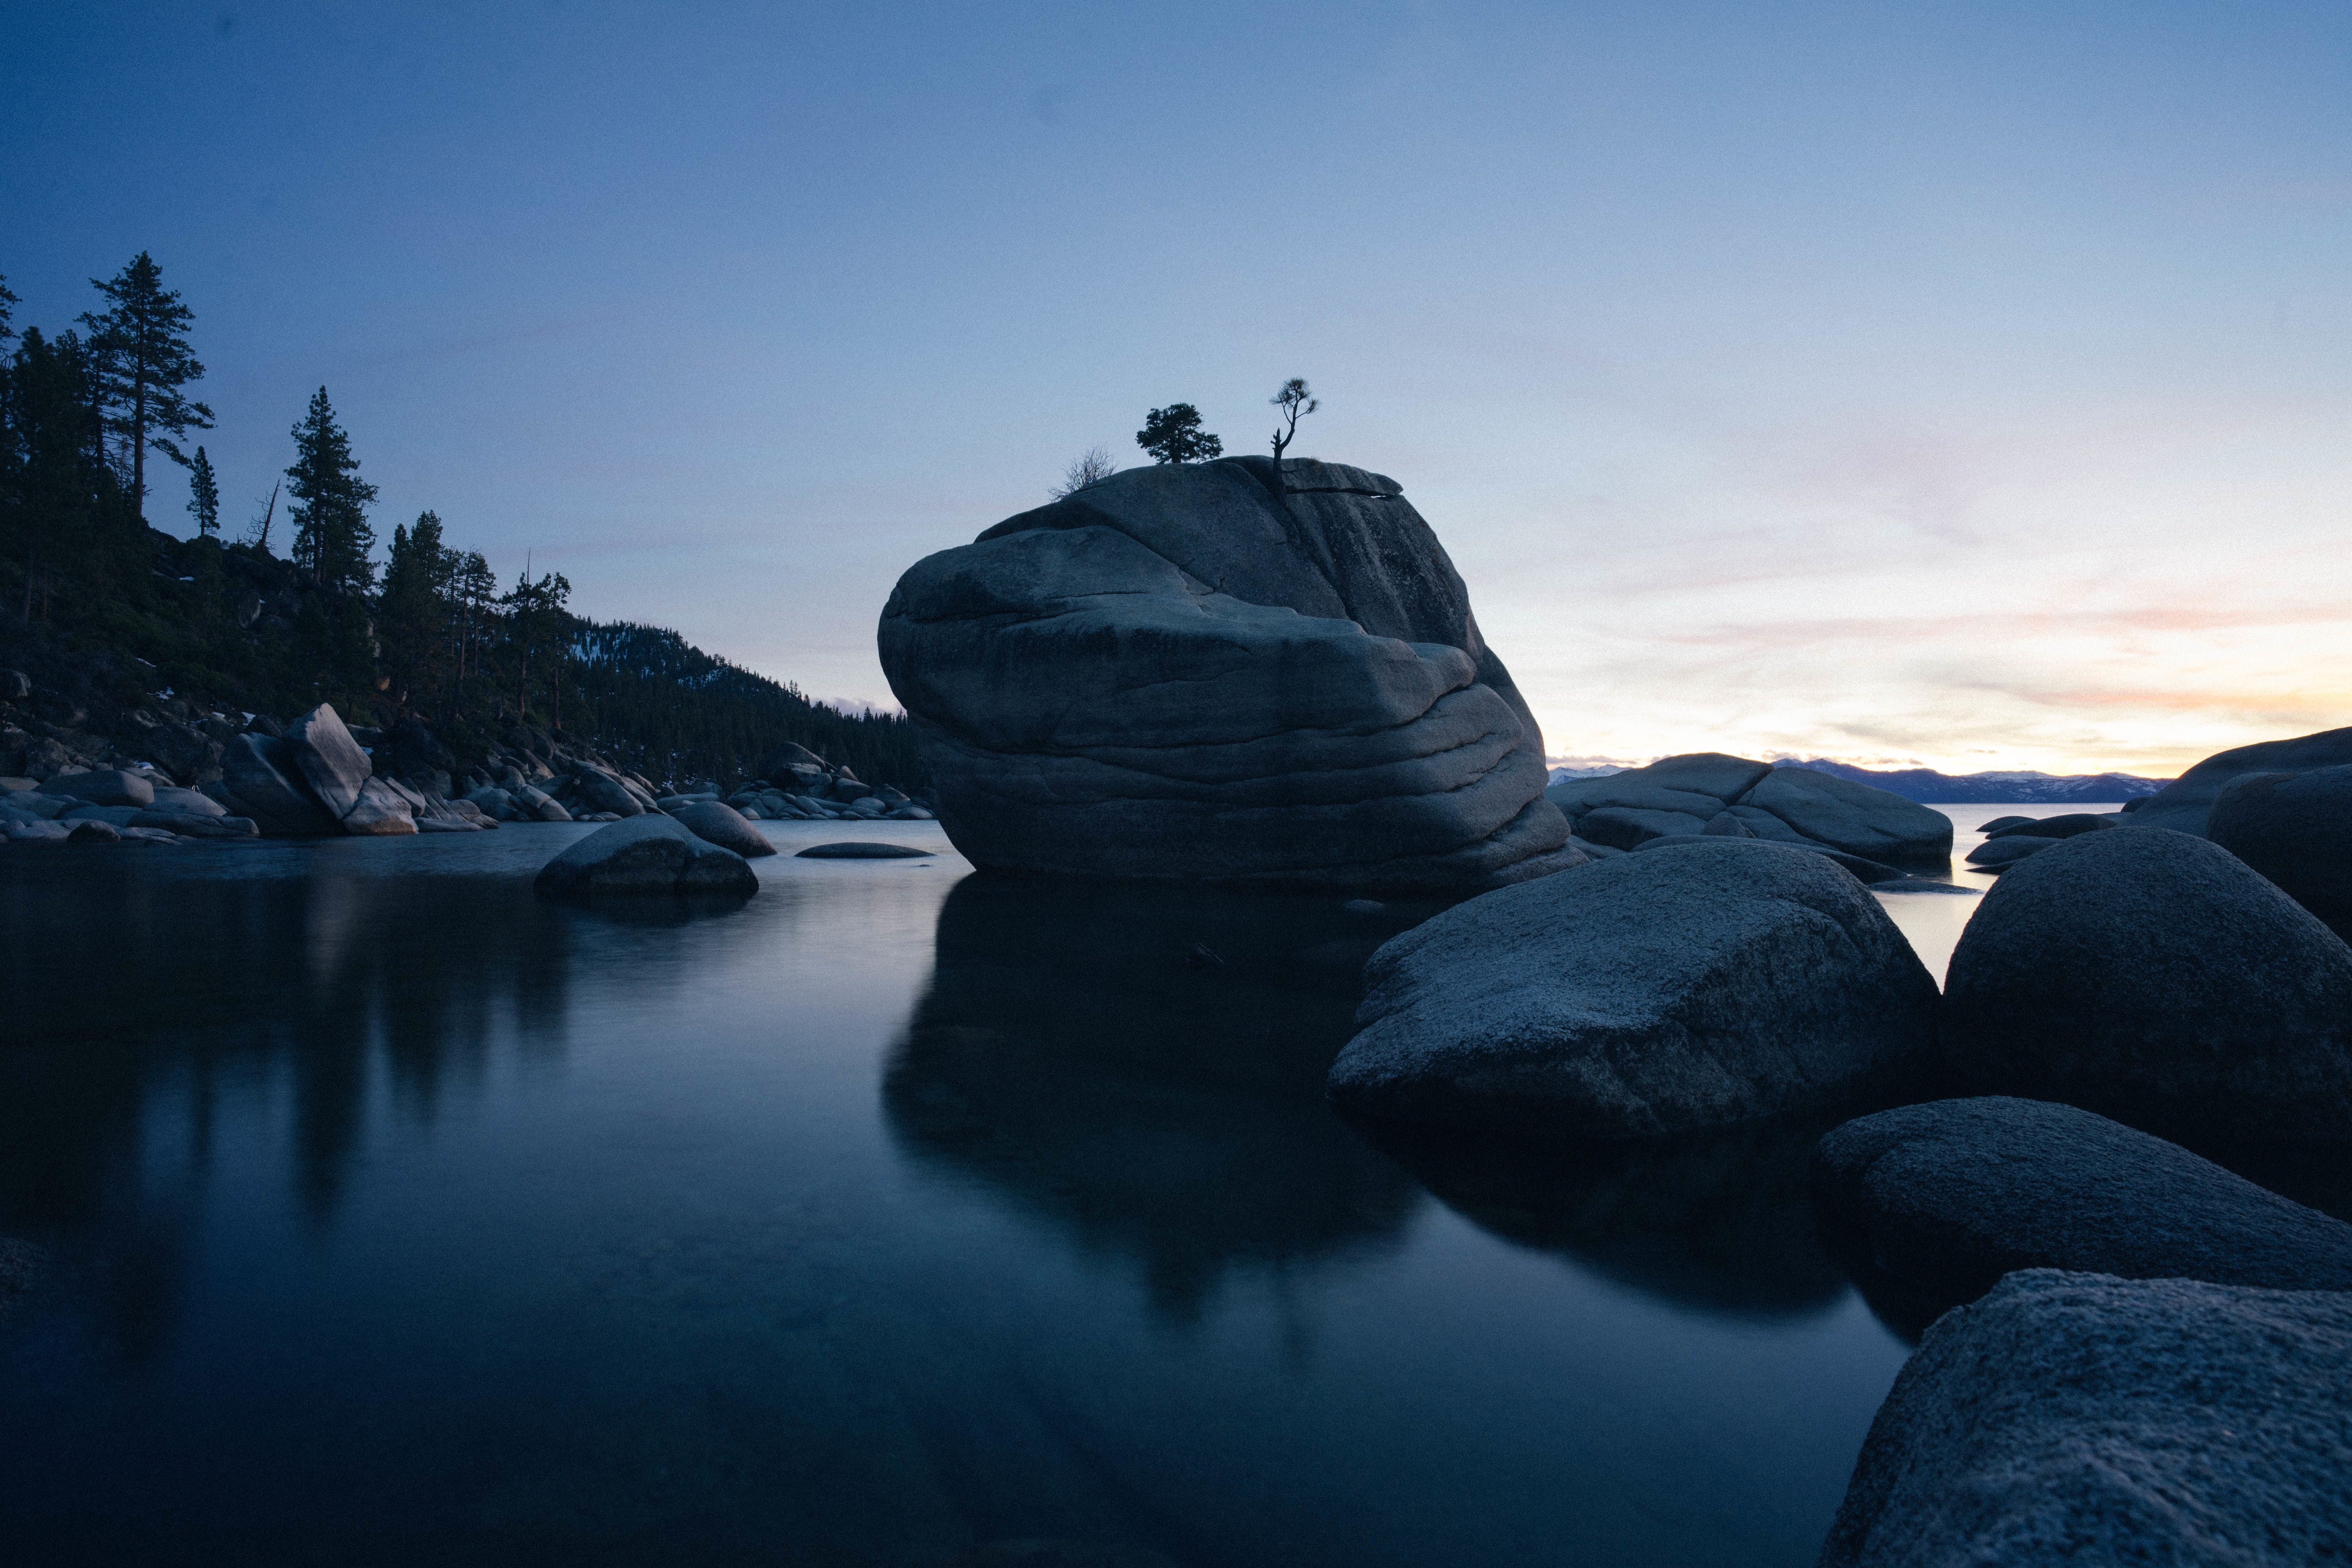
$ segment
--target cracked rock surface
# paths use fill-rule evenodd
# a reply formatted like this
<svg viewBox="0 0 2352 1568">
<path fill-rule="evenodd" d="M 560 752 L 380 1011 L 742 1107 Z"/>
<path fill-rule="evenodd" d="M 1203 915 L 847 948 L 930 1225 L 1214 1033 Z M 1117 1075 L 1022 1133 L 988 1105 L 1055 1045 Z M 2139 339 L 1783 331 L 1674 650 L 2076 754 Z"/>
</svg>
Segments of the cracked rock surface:
<svg viewBox="0 0 2352 1568">
<path fill-rule="evenodd" d="M 1390 479 L 1333 463 L 1239 458 L 1129 470 L 983 531 L 972 544 L 926 557 L 900 578 L 878 628 L 881 660 L 896 694 L 916 721 L 949 837 L 977 866 L 1031 873 L 1291 884 L 1357 890 L 1475 891 L 1581 864 L 1560 812 L 1546 801 L 1542 737 L 1507 670 L 1480 637 L 1465 587 L 1434 534 Z"/>
</svg>

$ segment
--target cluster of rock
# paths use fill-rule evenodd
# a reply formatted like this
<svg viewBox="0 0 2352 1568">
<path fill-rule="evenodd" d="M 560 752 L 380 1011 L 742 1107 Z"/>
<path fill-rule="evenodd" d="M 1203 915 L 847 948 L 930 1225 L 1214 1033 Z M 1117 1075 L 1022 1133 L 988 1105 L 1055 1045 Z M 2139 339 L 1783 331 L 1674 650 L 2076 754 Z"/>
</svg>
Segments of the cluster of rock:
<svg viewBox="0 0 2352 1568">
<path fill-rule="evenodd" d="M 1569 818 L 1574 846 L 1592 858 L 1605 858 L 1693 837 L 1780 844 L 1833 856 L 1865 881 L 1892 881 L 1906 875 L 1903 868 L 1948 862 L 1953 837 L 1951 822 L 1943 814 L 1877 787 L 1801 766 L 1784 765 L 1706 752 L 1668 757 L 1642 768 L 1550 784 L 1544 795 Z"/>
<path fill-rule="evenodd" d="M 1026 873 L 1299 886 L 1353 891 L 1462 893 L 1510 884 L 1581 864 L 1560 813 L 1544 799 L 1543 742 L 1530 710 L 1477 628 L 1465 588 L 1433 533 L 1391 479 L 1339 464 L 1256 458 L 1134 468 L 987 529 L 971 544 L 929 556 L 903 574 L 880 619 L 884 672 L 916 724 L 947 835 L 977 866 Z"/>
<path fill-rule="evenodd" d="M 2124 812 L 2106 814 L 2073 813 L 2042 818 L 2011 816 L 1993 818 L 1979 826 L 1986 840 L 1969 851 L 1966 863 L 1980 870 L 1996 874 L 2037 852 L 2081 834 L 2116 827 L 2126 820 Z"/>
<path fill-rule="evenodd" d="M 583 748 L 565 746 L 542 731 L 519 726 L 476 768 L 455 773 L 457 760 L 427 727 L 410 720 L 385 730 L 346 726 L 331 705 L 322 705 L 283 727 L 261 715 L 205 748 L 189 766 L 209 775 L 189 789 L 151 763 L 126 768 L 61 767 L 44 775 L 0 778 L 0 831 L 17 839 L 138 840 L 475 832 L 519 822 L 609 822 L 647 815 L 683 816 L 720 802 L 717 785 L 693 780 L 675 795 Z M 761 777 L 731 797 L 741 811 L 719 806 L 742 833 L 749 818 L 925 819 L 929 811 L 893 788 L 869 786 L 803 748 L 788 744 L 763 760 Z"/>
</svg>

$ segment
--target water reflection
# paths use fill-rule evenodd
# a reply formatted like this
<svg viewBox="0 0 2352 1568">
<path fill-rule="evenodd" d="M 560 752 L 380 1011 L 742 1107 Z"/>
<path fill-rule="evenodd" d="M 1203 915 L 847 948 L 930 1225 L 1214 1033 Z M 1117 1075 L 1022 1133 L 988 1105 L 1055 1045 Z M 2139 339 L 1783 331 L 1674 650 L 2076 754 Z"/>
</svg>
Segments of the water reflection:
<svg viewBox="0 0 2352 1568">
<path fill-rule="evenodd" d="M 1322 1092 L 1328 1064 L 1349 1036 L 1362 960 L 1421 910 L 1351 913 L 1329 898 L 1162 888 L 1061 884 L 973 875 L 953 889 L 937 921 L 934 978 L 887 1068 L 882 1096 L 898 1146 L 929 1169 L 979 1184 L 1058 1230 L 1083 1251 L 1135 1265 L 1164 1321 L 1194 1322 L 1225 1281 L 1244 1275 L 1276 1279 L 1397 1241 L 1417 1201 L 1413 1184 L 1328 1110 Z"/>
<path fill-rule="evenodd" d="M 1693 1138 L 1566 1146 L 1380 1129 L 1381 1144 L 1446 1205 L 1491 1233 L 1521 1246 L 1559 1255 L 1593 1272 L 1685 1307 L 1736 1316 L 1775 1318 L 1822 1311 L 1841 1300 L 1849 1281 L 1818 1232 L 1808 1184 L 1811 1150 L 1832 1119 L 1759 1125 Z"/>
</svg>

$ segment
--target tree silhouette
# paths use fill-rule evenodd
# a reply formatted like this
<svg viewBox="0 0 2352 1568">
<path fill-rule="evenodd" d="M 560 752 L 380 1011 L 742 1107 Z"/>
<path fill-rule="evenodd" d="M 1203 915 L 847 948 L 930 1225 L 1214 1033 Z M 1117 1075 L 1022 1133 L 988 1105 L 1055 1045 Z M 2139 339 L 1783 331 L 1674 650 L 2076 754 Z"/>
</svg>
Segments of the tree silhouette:
<svg viewBox="0 0 2352 1568">
<path fill-rule="evenodd" d="M 1222 441 L 1217 436 L 1202 432 L 1200 412 L 1189 403 L 1179 403 L 1150 411 L 1144 428 L 1136 435 L 1137 442 L 1160 464 L 1176 464 L 1215 458 L 1222 455 Z"/>
<path fill-rule="evenodd" d="M 199 445 L 191 464 L 191 498 L 186 509 L 196 520 L 199 538 L 210 537 L 218 531 L 219 496 L 216 479 L 205 447 Z"/>
<path fill-rule="evenodd" d="M 289 510 L 296 528 L 293 561 L 319 584 L 362 593 L 373 585 L 373 568 L 369 557 L 375 539 L 366 519 L 366 507 L 376 499 L 377 488 L 360 479 L 347 433 L 338 424 L 326 390 L 322 385 L 310 402 L 304 419 L 292 428 L 298 449 L 296 462 L 286 472 L 294 503 Z"/>
<path fill-rule="evenodd" d="M 1277 474 L 1286 450 L 1294 437 L 1298 419 L 1319 409 L 1319 401 L 1311 396 L 1305 378 L 1294 377 L 1288 380 L 1269 402 L 1278 409 L 1283 421 L 1272 436 L 1273 454 Z"/>
<path fill-rule="evenodd" d="M 143 515 L 145 450 L 151 446 L 185 467 L 191 460 L 175 442 L 192 428 L 213 428 L 212 410 L 185 397 L 180 388 L 205 376 L 205 367 L 195 360 L 184 334 L 194 317 L 177 292 L 163 289 L 159 266 L 143 250 L 110 281 L 90 280 L 112 304 L 102 315 L 84 312 L 78 320 L 91 330 L 88 346 L 95 373 L 100 407 L 125 428 L 131 469 L 130 487 L 133 510 Z"/>
<path fill-rule="evenodd" d="M 1118 470 L 1108 449 L 1097 446 L 1089 448 L 1067 467 L 1061 483 L 1051 488 L 1049 492 L 1052 499 L 1060 500 L 1108 478 Z"/>
</svg>

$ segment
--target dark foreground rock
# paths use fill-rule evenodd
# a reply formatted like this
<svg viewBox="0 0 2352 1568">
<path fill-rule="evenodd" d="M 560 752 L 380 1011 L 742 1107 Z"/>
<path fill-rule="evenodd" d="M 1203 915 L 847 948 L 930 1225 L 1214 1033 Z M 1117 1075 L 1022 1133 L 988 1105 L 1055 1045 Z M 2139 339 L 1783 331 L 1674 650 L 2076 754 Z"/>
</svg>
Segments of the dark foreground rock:
<svg viewBox="0 0 2352 1568">
<path fill-rule="evenodd" d="M 1359 1032 L 1331 1068 L 1330 1094 L 1345 1107 L 1370 1115 L 1453 1127 L 1507 1126 L 1564 1134 L 1616 1137 L 1682 1132 L 1765 1119 L 1864 1093 L 1932 1056 L 1938 996 L 1935 984 L 1880 905 L 1843 869 L 1807 851 L 1700 842 L 1666 853 L 1631 855 L 1460 904 L 1383 946 L 1367 967 Z"/>
<path fill-rule="evenodd" d="M 616 821 L 572 844 L 541 870 L 534 885 L 544 895 L 572 899 L 643 895 L 750 894 L 757 890 L 757 877 L 740 856 L 699 838 L 667 815 L 650 814 Z"/>
<path fill-rule="evenodd" d="M 1949 859 L 1953 826 L 1945 815 L 1883 789 L 1802 767 L 1782 767 L 1717 752 L 1680 754 L 1616 774 L 1563 781 L 1546 789 L 1546 797 L 1566 813 L 1577 839 L 1612 849 L 1632 850 L 1655 839 L 1701 836 L 1803 844 L 1858 857 L 1874 864 L 1897 865 Z"/>
<path fill-rule="evenodd" d="M 2252 868 L 2341 934 L 2352 930 L 2352 764 L 2294 773 L 2248 773 L 2233 779 L 2218 793 L 2210 814 L 2207 836 Z"/>
<path fill-rule="evenodd" d="M 1821 1140 L 1815 1161 L 1815 1190 L 1828 1214 L 1864 1242 L 1874 1266 L 1948 1304 L 1971 1299 L 2018 1268 L 2049 1268 L 2137 1279 L 2179 1278 L 2283 1289 L 2352 1289 L 2352 1226 L 2264 1189 L 2179 1146 L 2077 1108 L 2002 1096 L 1906 1106 L 1848 1121 Z"/>
<path fill-rule="evenodd" d="M 1946 994 L 1947 1053 L 1955 1076 L 1977 1091 L 2076 1104 L 2148 1131 L 2201 1147 L 2251 1141 L 2352 1139 L 2352 947 L 2226 850 L 2187 834 L 2137 830 L 2092 833 L 2056 844 L 2008 868 L 1966 927 L 1948 968 Z"/>
<path fill-rule="evenodd" d="M 1651 838 L 1634 846 L 1635 851 L 1670 851 L 1699 841 L 1717 845 L 1754 846 L 1767 850 L 1795 849 L 1821 856 L 1838 865 L 1867 885 L 1906 879 L 1906 874 L 1899 868 L 1828 847 L 1811 843 L 1788 843 L 1752 837 L 1706 837 L 1698 838 L 1678 836 Z"/>
<path fill-rule="evenodd" d="M 1131 469 L 918 563 L 898 581 L 878 628 L 881 658 L 894 691 L 917 722 L 941 820 L 957 847 L 982 868 L 1087 877 L 1291 885 L 1351 891 L 1454 892 L 1504 885 L 1580 864 L 1560 814 L 1544 800 L 1543 742 L 1530 711 L 1477 628 L 1465 589 L 1435 536 L 1390 479 L 1334 464 L 1242 458 Z"/>
<path fill-rule="evenodd" d="M 908 845 L 855 841 L 836 841 L 810 847 L 798 851 L 796 858 L 925 858 L 937 855 L 936 850 Z"/>
<path fill-rule="evenodd" d="M 778 850 L 759 830 L 732 808 L 718 801 L 702 801 L 683 805 L 673 812 L 674 818 L 700 838 L 749 858 L 775 855 Z"/>
<path fill-rule="evenodd" d="M 1968 865 L 1988 871 L 1999 871 L 2063 840 L 2022 835 L 1994 837 L 1971 849 L 1965 858 Z"/>
<path fill-rule="evenodd" d="M 2285 740 L 2256 743 L 2224 751 L 2192 766 L 2162 791 L 2137 803 L 2126 820 L 2132 827 L 2159 827 L 2200 835 L 2207 833 L 2210 811 L 2224 786 L 2241 775 L 2271 773 L 2296 773 L 2352 764 L 2352 726 Z"/>
<path fill-rule="evenodd" d="M 1979 1302 L 1948 1313 L 1931 1327 L 1875 1418 L 1820 1561 L 1827 1568 L 1973 1568 L 1979 1565 L 2231 1564 L 2231 1568 L 2291 1568 L 2352 1558 L 2352 1511 L 2344 1505 L 2352 1460 L 2352 1295 L 2249 1289 L 2177 1279 L 2135 1281 L 2036 1269 L 2011 1275 Z"/>
</svg>

